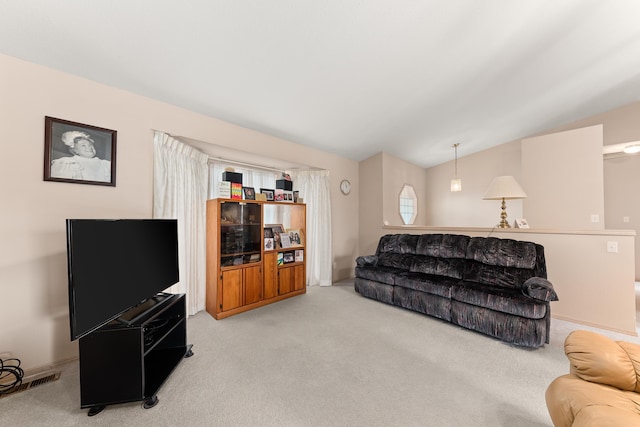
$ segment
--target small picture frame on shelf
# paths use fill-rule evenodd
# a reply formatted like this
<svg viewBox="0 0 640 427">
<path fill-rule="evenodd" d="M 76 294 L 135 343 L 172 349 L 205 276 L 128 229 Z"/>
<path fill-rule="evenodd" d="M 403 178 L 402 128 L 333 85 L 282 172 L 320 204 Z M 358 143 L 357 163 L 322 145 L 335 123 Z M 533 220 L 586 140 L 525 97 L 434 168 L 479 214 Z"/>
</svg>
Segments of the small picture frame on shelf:
<svg viewBox="0 0 640 427">
<path fill-rule="evenodd" d="M 284 264 L 291 263 L 295 261 L 294 252 L 292 251 L 288 251 L 290 252 L 284 252 L 283 255 L 283 260 Z"/>
<path fill-rule="evenodd" d="M 284 263 L 284 257 L 282 252 L 278 252 L 277 255 L 277 265 L 283 265 Z"/>
<path fill-rule="evenodd" d="M 280 233 L 279 235 L 280 239 L 280 243 L 282 248 L 288 248 L 292 246 L 292 245 L 289 234 L 287 233 Z"/>
<path fill-rule="evenodd" d="M 273 237 L 265 237 L 264 240 L 264 250 L 266 251 L 270 251 L 275 249 L 275 242 Z"/>
<path fill-rule="evenodd" d="M 293 201 L 294 203 L 298 203 L 299 197 L 299 191 L 297 190 L 295 191 L 293 191 Z"/>
<path fill-rule="evenodd" d="M 282 224 L 265 224 L 265 232 L 267 228 L 268 229 L 271 229 L 274 240 L 274 249 L 281 248 L 280 234 L 284 232 L 284 228 Z"/>
<path fill-rule="evenodd" d="M 267 228 L 271 229 L 274 234 L 277 233 L 283 233 L 285 230 L 282 224 L 265 224 L 265 229 Z"/>
<path fill-rule="evenodd" d="M 304 250 L 295 250 L 295 262 L 303 262 L 304 260 Z"/>
<path fill-rule="evenodd" d="M 274 201 L 274 190 L 272 189 L 260 188 L 260 193 L 265 195 L 267 201 Z"/>
<path fill-rule="evenodd" d="M 291 229 L 287 231 L 292 246 L 300 246 L 304 245 L 304 237 L 302 231 L 298 229 Z"/>
<path fill-rule="evenodd" d="M 283 199 L 282 201 L 290 203 L 293 203 L 293 191 L 287 190 L 283 190 Z"/>
<path fill-rule="evenodd" d="M 253 187 L 242 187 L 243 197 L 246 200 L 255 200 L 255 191 Z"/>
<path fill-rule="evenodd" d="M 280 189 L 276 189 L 274 195 L 274 201 L 279 202 L 283 202 L 285 201 L 285 197 L 284 192 L 286 190 Z"/>
<path fill-rule="evenodd" d="M 231 198 L 231 182 L 227 181 L 221 181 L 219 184 L 219 197 L 222 198 Z"/>
</svg>

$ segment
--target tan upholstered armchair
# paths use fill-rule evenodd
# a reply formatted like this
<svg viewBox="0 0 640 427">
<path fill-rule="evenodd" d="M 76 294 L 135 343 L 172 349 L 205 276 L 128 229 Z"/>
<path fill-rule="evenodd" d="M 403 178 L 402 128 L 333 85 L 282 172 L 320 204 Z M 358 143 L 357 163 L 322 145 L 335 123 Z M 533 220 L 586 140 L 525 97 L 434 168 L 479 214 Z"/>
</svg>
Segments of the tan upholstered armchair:
<svg viewBox="0 0 640 427">
<path fill-rule="evenodd" d="M 549 385 L 545 396 L 548 409 L 555 427 L 576 426 L 590 426 L 607 427 L 640 426 L 640 345 L 622 341 L 614 341 L 602 335 L 592 332 L 579 330 L 571 332 L 565 341 L 564 348 L 570 363 L 570 373 L 557 378 Z"/>
</svg>

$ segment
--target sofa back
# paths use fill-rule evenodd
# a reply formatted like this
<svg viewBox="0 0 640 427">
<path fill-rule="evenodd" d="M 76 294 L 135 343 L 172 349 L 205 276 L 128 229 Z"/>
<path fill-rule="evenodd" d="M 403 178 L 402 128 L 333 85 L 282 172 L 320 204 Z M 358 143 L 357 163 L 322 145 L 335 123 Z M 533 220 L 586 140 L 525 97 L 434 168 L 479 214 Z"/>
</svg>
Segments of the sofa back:
<svg viewBox="0 0 640 427">
<path fill-rule="evenodd" d="M 528 279 L 532 277 L 538 277 L 547 278 L 544 256 L 544 250 L 542 246 L 532 242 L 518 241 L 511 239 L 503 239 L 491 237 L 475 237 L 470 240 L 467 250 L 467 261 L 463 276 L 466 281 L 512 288 L 519 288 Z"/>
<path fill-rule="evenodd" d="M 471 237 L 463 235 L 445 234 L 425 234 L 421 235 L 403 234 L 381 236 L 376 252 L 378 266 L 398 268 L 413 272 L 443 276 L 478 283 L 513 288 L 518 288 L 530 277 L 547 278 L 543 247 L 535 243 L 490 237 Z"/>
<path fill-rule="evenodd" d="M 426 234 L 420 235 L 397 234 L 381 236 L 376 252 L 378 259 L 377 266 L 399 268 L 413 272 L 449 277 L 455 279 L 462 279 L 467 248 L 470 238 L 469 236 L 446 234 Z"/>
</svg>

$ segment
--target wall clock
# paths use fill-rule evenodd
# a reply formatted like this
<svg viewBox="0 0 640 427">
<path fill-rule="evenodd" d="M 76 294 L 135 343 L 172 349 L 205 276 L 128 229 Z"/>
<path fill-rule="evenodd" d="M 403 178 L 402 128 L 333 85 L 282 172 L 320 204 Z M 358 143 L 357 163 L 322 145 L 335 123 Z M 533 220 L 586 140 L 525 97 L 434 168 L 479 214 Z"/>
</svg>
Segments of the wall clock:
<svg viewBox="0 0 640 427">
<path fill-rule="evenodd" d="M 347 195 L 350 193 L 351 189 L 351 185 L 349 181 L 345 179 L 346 180 L 342 180 L 340 184 L 340 188 L 341 192 L 345 195 Z"/>
</svg>

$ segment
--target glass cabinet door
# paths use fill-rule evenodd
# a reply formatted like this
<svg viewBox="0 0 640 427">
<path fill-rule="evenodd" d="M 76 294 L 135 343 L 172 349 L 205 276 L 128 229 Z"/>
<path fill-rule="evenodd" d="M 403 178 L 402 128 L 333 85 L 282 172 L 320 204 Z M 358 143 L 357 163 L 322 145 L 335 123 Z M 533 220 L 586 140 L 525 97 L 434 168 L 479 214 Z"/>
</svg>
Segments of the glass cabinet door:
<svg viewBox="0 0 640 427">
<path fill-rule="evenodd" d="M 223 267 L 259 262 L 261 259 L 262 237 L 261 238 L 262 227 L 261 204 L 238 202 L 223 202 L 220 208 L 220 266 Z"/>
</svg>

